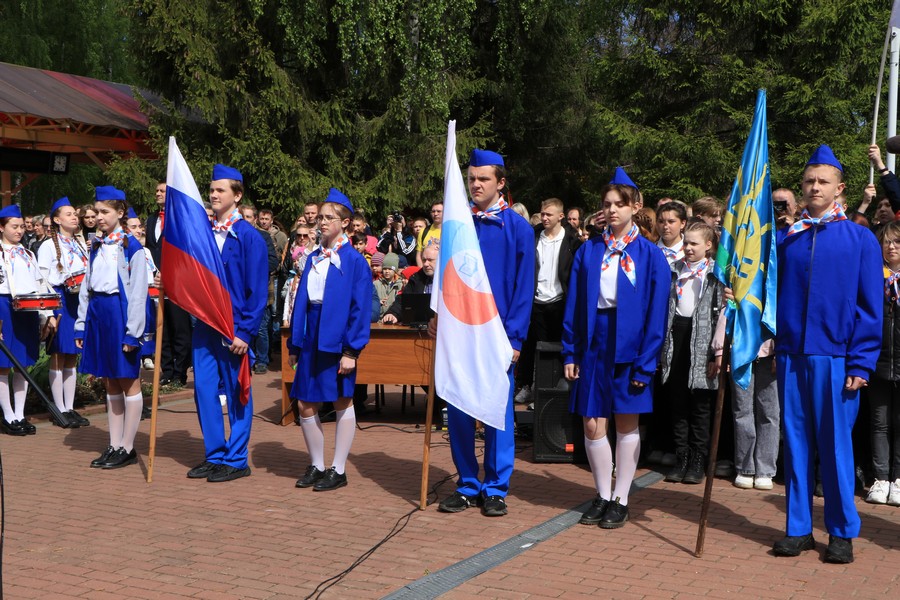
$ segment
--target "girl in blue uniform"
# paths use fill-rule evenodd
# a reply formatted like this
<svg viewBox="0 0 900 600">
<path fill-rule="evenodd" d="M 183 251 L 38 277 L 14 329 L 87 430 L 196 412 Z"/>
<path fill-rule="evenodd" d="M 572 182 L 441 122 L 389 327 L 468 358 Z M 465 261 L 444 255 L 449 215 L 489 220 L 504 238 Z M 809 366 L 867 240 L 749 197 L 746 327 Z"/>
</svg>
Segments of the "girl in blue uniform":
<svg viewBox="0 0 900 600">
<path fill-rule="evenodd" d="M 370 330 L 371 300 L 373 291 L 372 274 L 365 257 L 354 249 L 346 232 L 350 226 L 353 209 L 349 199 L 332 187 L 318 214 L 321 234 L 320 248 L 310 255 L 300 281 L 292 317 L 290 348 L 292 365 L 296 365 L 296 373 L 290 396 L 299 400 L 302 430 L 311 461 L 304 475 L 295 483 L 299 488 L 313 487 L 314 491 L 328 491 L 347 485 L 345 466 L 355 432 L 356 420 L 352 400 L 355 382 L 357 358 L 369 340 Z M 336 410 L 336 433 L 334 459 L 331 467 L 326 471 L 324 465 L 324 435 L 318 412 L 322 402 L 333 402 Z"/>
<path fill-rule="evenodd" d="M 76 345 L 83 350 L 81 371 L 106 379 L 110 445 L 90 465 L 95 468 L 112 469 L 123 467 L 138 461 L 133 445 L 142 413 L 142 397 L 139 378 L 140 360 L 139 348 L 145 325 L 145 306 L 148 282 L 143 248 L 135 237 L 125 232 L 125 219 L 127 208 L 124 192 L 110 186 L 96 188 L 96 218 L 98 234 L 91 244 L 86 275 L 80 291 L 78 313 L 75 329 Z"/>
<path fill-rule="evenodd" d="M 44 335 L 55 329 L 56 319 L 48 312 L 42 315 L 37 312 L 14 310 L 12 304 L 13 297 L 47 292 L 34 255 L 19 244 L 25 232 L 23 216 L 18 206 L 12 205 L 0 210 L 0 320 L 2 324 L 2 339 L 8 348 L 24 367 L 29 367 L 38 360 L 41 316 L 48 317 Z M 9 380 L 10 369 L 14 366 L 5 353 L 0 353 L 0 406 L 4 415 L 0 430 L 9 435 L 22 436 L 36 433 L 36 428 L 24 418 L 24 410 L 28 383 L 21 374 L 15 373 L 12 378 L 14 406 L 10 403 Z"/>
<path fill-rule="evenodd" d="M 583 244 L 574 257 L 563 325 L 562 350 L 565 377 L 572 383 L 570 410 L 583 417 L 586 449 L 598 494 L 589 510 L 582 515 L 581 522 L 609 529 L 621 527 L 628 519 L 628 494 L 636 470 L 640 448 L 639 415 L 652 411 L 652 383 L 666 328 L 667 308 L 671 270 L 661 250 L 641 235 L 633 219 L 634 205 L 638 195 L 637 187 L 621 168 L 617 168 L 614 178 L 601 192 L 607 225 L 602 234 Z M 609 418 L 614 418 L 617 435 L 616 452 L 616 488 L 612 490 L 613 457 L 607 434 Z"/>
<path fill-rule="evenodd" d="M 64 196 L 52 206 L 50 240 L 41 244 L 38 253 L 38 265 L 43 277 L 61 297 L 62 305 L 56 313 L 58 324 L 56 335 L 51 339 L 48 350 L 50 354 L 49 371 L 49 381 L 54 402 L 61 413 L 65 415 L 71 428 L 90 425 L 89 421 L 74 410 L 77 356 L 81 351 L 76 345 L 74 328 L 78 312 L 78 296 L 80 288 L 75 287 L 75 278 L 86 271 L 88 253 L 83 241 L 76 236 L 79 226 L 78 212 Z"/>
</svg>

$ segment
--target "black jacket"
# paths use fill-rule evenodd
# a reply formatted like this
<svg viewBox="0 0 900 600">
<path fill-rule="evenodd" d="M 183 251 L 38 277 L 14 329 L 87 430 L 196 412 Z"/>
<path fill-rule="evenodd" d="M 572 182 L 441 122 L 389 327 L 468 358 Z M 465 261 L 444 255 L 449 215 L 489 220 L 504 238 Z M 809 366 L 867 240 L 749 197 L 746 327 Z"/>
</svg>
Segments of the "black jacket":
<svg viewBox="0 0 900 600">
<path fill-rule="evenodd" d="M 424 270 L 421 269 L 412 275 L 401 293 L 418 294 L 426 293 L 426 286 L 433 284 L 433 276 L 430 277 L 426 276 Z M 385 314 L 390 314 L 397 318 L 399 323 L 401 312 L 401 300 L 399 296 L 395 300 Z"/>
<path fill-rule="evenodd" d="M 560 253 L 557 272 L 564 294 L 567 293 L 569 278 L 575 253 L 581 245 L 581 242 L 577 235 L 577 232 L 566 223 L 563 227 L 563 239 L 560 246 Z M 535 292 L 537 288 L 537 284 L 540 268 L 540 259 L 539 254 L 535 251 Z M 535 247 L 537 248 L 540 242 L 540 237 L 543 230 L 543 226 L 539 225 L 535 227 Z"/>
<path fill-rule="evenodd" d="M 883 318 L 882 348 L 877 360 L 874 374 L 879 378 L 890 381 L 900 381 L 900 306 L 896 303 L 885 299 Z"/>
</svg>

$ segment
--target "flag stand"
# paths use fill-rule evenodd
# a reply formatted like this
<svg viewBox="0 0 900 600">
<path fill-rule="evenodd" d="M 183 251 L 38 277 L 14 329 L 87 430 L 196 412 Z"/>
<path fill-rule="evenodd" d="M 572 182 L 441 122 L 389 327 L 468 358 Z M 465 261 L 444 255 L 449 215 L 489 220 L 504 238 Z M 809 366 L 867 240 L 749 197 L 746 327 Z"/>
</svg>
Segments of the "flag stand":
<svg viewBox="0 0 900 600">
<path fill-rule="evenodd" d="M 431 340 L 431 344 L 429 382 L 429 387 L 427 395 L 426 416 L 423 449 L 423 460 L 419 510 L 425 510 L 427 506 L 427 498 L 429 478 L 430 447 L 433 419 L 433 415 L 435 392 L 435 379 L 434 374 L 435 358 L 436 354 L 434 346 L 437 340 Z"/>
<path fill-rule="evenodd" d="M 161 369 L 161 349 L 162 345 L 165 295 L 161 284 L 160 286 L 157 308 L 157 314 L 155 338 L 155 360 L 156 362 L 153 374 L 150 435 L 150 443 L 148 456 L 147 479 L 147 483 L 152 483 L 156 444 L 158 406 L 159 394 L 159 385 Z"/>
<path fill-rule="evenodd" d="M 730 361 L 730 339 L 726 339 L 726 343 L 724 344 L 716 400 L 706 476 L 704 495 L 702 503 L 695 553 L 695 558 L 700 558 L 703 553 L 708 516 L 715 473 L 716 461 L 720 435 L 725 392 L 729 377 L 727 372 Z"/>
</svg>

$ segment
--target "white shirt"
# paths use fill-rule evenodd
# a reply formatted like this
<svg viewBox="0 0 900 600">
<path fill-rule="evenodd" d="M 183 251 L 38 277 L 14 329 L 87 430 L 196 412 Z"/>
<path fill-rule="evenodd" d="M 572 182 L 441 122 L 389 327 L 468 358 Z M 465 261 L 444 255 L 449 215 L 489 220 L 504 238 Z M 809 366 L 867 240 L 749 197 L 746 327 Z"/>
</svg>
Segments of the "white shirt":
<svg viewBox="0 0 900 600">
<path fill-rule="evenodd" d="M 222 252 L 225 242 L 227 238 L 231 231 L 230 227 L 227 231 L 214 231 L 214 236 L 220 253 Z"/>
<path fill-rule="evenodd" d="M 38 250 L 38 266 L 42 275 L 52 287 L 64 285 L 67 278 L 74 274 L 85 272 L 87 262 L 87 253 L 79 244 L 80 242 L 73 239 L 68 245 L 62 240 L 58 240 L 60 253 L 58 260 L 56 246 L 52 238 L 42 243 Z M 78 250 L 74 252 L 70 249 L 74 243 Z"/>
<path fill-rule="evenodd" d="M 676 315 L 684 317 L 691 317 L 695 311 L 696 307 L 700 300 L 704 281 L 708 272 L 709 267 L 707 265 L 696 277 L 692 278 L 683 285 L 681 298 L 677 298 L 676 311 Z M 678 280 L 686 280 L 692 270 L 696 268 L 700 263 L 700 261 L 692 263 L 686 262 L 678 276 Z"/>
<path fill-rule="evenodd" d="M 561 229 L 554 238 L 550 238 L 546 235 L 546 231 L 541 232 L 537 249 L 539 264 L 538 278 L 535 299 L 538 303 L 545 304 L 561 299 L 563 295 L 563 289 L 558 276 L 559 255 L 564 233 Z"/>
<path fill-rule="evenodd" d="M 600 290 L 597 307 L 599 309 L 604 309 L 615 308 L 617 305 L 617 284 L 621 254 L 615 254 L 611 260 L 609 266 L 605 271 L 601 269 L 600 282 Z"/>
<path fill-rule="evenodd" d="M 321 304 L 323 300 L 325 286 L 331 262 L 330 260 L 322 260 L 315 264 L 310 263 L 310 273 L 307 282 L 307 290 L 309 302 L 313 304 Z"/>
<path fill-rule="evenodd" d="M 680 237 L 674 246 L 669 247 L 665 245 L 661 237 L 657 243 L 657 245 L 663 250 L 670 267 L 677 260 L 681 260 L 684 258 L 683 247 L 683 237 Z"/>
<path fill-rule="evenodd" d="M 119 292 L 118 281 L 118 258 L 120 249 L 118 244 L 105 244 L 101 244 L 91 265 L 90 280 L 90 290 L 97 293 L 116 294 Z"/>
<path fill-rule="evenodd" d="M 3 281 L 0 285 L 0 294 L 9 295 L 22 295 L 48 292 L 41 282 L 41 277 L 37 261 L 32 253 L 26 250 L 27 258 L 19 256 L 13 257 L 10 252 L 13 246 L 2 243 L 3 256 L 1 268 L 2 268 Z"/>
</svg>

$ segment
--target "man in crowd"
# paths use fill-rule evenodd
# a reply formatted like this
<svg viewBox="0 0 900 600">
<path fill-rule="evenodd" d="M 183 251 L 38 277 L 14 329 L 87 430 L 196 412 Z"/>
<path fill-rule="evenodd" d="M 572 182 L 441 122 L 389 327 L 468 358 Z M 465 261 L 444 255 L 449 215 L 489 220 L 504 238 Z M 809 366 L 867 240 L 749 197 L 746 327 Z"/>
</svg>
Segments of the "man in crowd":
<svg viewBox="0 0 900 600">
<path fill-rule="evenodd" d="M 519 403 L 531 403 L 536 342 L 561 342 L 562 326 L 568 280 L 575 252 L 580 245 L 576 227 L 563 227 L 564 213 L 563 202 L 557 198 L 550 198 L 541 203 L 541 226 L 535 229 L 534 241 L 536 248 L 536 283 L 528 336 L 522 350 L 517 371 L 517 383 L 521 389 L 514 399 Z"/>
<path fill-rule="evenodd" d="M 269 281 L 267 302 L 256 338 L 254 347 L 255 363 L 253 368 L 255 374 L 263 374 L 267 372 L 270 360 L 269 353 L 270 346 L 269 339 L 269 331 L 274 312 L 275 296 L 275 278 L 279 264 L 279 257 L 276 253 L 273 237 L 260 227 L 257 220 L 259 213 L 255 207 L 247 205 L 240 208 L 241 215 L 246 222 L 254 227 L 261 233 L 267 249 L 269 274 Z"/>
<path fill-rule="evenodd" d="M 35 237 L 34 228 L 34 217 L 31 215 L 26 215 L 24 218 L 25 233 L 22 238 L 20 242 L 24 247 L 29 248 L 31 245 Z"/>
<path fill-rule="evenodd" d="M 825 525 L 830 535 L 825 562 L 844 563 L 853 562 L 852 538 L 859 535 L 860 521 L 854 502 L 855 471 L 851 433 L 859 408 L 859 389 L 866 386 L 881 349 L 883 297 L 882 255 L 873 233 L 847 219 L 837 201 L 844 188 L 843 168 L 827 145 L 816 150 L 803 172 L 802 193 L 806 207 L 800 219 L 787 229 L 778 232 L 778 304 L 776 350 L 778 386 L 783 405 L 784 456 L 786 511 L 786 536 L 773 545 L 776 556 L 796 556 L 815 547 L 812 531 L 812 502 L 815 477 L 814 460 L 818 456 L 825 499 Z"/>
<path fill-rule="evenodd" d="M 432 244 L 422 252 L 422 259 L 423 265 L 421 269 L 411 276 L 403 290 L 402 294 L 431 294 L 435 267 L 439 254 L 439 246 L 436 244 Z M 401 298 L 398 297 L 385 313 L 382 319 L 383 323 L 392 324 L 400 322 L 401 312 Z"/>
<path fill-rule="evenodd" d="M 422 253 L 427 245 L 434 243 L 435 241 L 439 242 L 441 237 L 441 227 L 443 212 L 443 200 L 433 203 L 430 211 L 432 223 L 424 228 L 419 235 L 416 245 L 418 249 L 417 258 L 416 262 L 419 267 L 423 266 L 422 259 Z"/>
<path fill-rule="evenodd" d="M 789 227 L 794 224 L 797 207 L 796 198 L 792 190 L 785 188 L 780 188 L 772 191 L 772 198 L 776 221 L 776 227 L 780 229 Z"/>
</svg>

